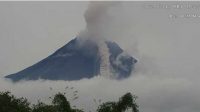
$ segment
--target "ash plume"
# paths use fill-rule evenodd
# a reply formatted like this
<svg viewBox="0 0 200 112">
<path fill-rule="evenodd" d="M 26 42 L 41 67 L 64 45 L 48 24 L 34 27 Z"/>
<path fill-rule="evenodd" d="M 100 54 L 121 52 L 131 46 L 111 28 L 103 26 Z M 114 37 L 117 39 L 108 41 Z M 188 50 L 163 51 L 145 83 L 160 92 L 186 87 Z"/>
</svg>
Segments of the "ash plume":
<svg viewBox="0 0 200 112">
<path fill-rule="evenodd" d="M 129 27 L 126 23 L 130 21 L 126 21 L 119 16 L 123 16 L 122 12 L 121 11 L 123 10 L 123 6 L 122 2 L 113 2 L 111 1 L 107 2 L 103 1 L 105 2 L 90 2 L 86 11 L 84 15 L 86 23 L 86 29 L 80 35 L 82 42 L 89 39 L 96 43 L 98 47 L 99 51 L 99 55 L 101 59 L 100 66 L 100 75 L 101 75 L 108 78 L 117 78 L 118 76 L 111 65 L 111 63 L 109 59 L 111 54 L 110 53 L 108 47 L 105 42 L 106 41 L 114 41 L 124 36 L 127 36 L 126 26 Z M 112 63 L 113 64 L 119 68 L 125 70 L 130 70 L 130 66 L 122 64 L 122 58 L 126 58 L 130 57 L 129 55 L 123 52 L 118 56 L 120 56 L 117 61 Z"/>
<path fill-rule="evenodd" d="M 84 15 L 86 23 L 86 28 L 88 35 L 94 39 L 94 40 L 99 41 L 99 39 L 107 39 L 111 38 L 107 35 L 107 31 L 108 33 L 112 27 L 109 27 L 110 24 L 113 18 L 110 16 L 109 12 L 111 8 L 116 7 L 114 6 L 121 4 L 118 2 L 90 2 L 89 6 Z"/>
<path fill-rule="evenodd" d="M 112 68 L 111 67 L 109 59 L 110 55 L 109 50 L 105 42 L 106 40 L 110 40 L 110 38 L 107 34 L 107 32 L 109 32 L 111 27 L 108 27 L 108 26 L 112 19 L 109 14 L 109 9 L 115 6 L 121 4 L 118 2 L 90 2 L 89 6 L 84 15 L 86 23 L 87 24 L 86 27 L 85 31 L 84 31 L 78 36 L 82 37 L 79 39 L 81 43 L 84 43 L 85 40 L 89 40 L 94 42 L 97 44 L 98 48 L 98 52 L 101 59 L 100 66 L 100 75 L 104 76 L 108 78 L 114 77 L 111 71 Z"/>
</svg>

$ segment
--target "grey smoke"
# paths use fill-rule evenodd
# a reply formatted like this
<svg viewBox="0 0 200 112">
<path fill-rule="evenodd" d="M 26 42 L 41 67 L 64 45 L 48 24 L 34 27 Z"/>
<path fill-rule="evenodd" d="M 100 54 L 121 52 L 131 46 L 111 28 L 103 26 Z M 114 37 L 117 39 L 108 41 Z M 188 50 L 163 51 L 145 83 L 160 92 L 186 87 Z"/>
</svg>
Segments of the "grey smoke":
<svg viewBox="0 0 200 112">
<path fill-rule="evenodd" d="M 113 19 L 109 14 L 109 10 L 110 12 L 111 8 L 115 7 L 121 3 L 117 2 L 90 2 L 89 6 L 84 15 L 86 23 L 87 30 L 89 34 L 92 37 L 96 39 L 103 38 L 104 38 L 108 39 L 112 37 L 110 37 L 107 35 L 106 35 L 109 30 L 113 29 L 112 27 L 111 29 L 112 19 Z"/>
<path fill-rule="evenodd" d="M 116 64 L 117 66 L 125 71 L 128 71 L 128 66 L 123 64 L 121 60 L 124 59 L 130 58 L 132 57 L 128 54 L 124 52 L 120 54 L 119 54 L 114 62 L 115 66 Z"/>
<path fill-rule="evenodd" d="M 84 14 L 85 19 L 86 23 L 86 29 L 79 34 L 80 40 L 79 38 L 79 43 L 82 44 L 89 39 L 91 42 L 91 40 L 95 42 L 98 46 L 99 50 L 99 54 L 101 58 L 100 67 L 100 75 L 101 75 L 108 78 L 114 78 L 118 76 L 115 76 L 112 70 L 112 67 L 109 60 L 110 54 L 107 46 L 105 42 L 106 41 L 113 41 L 114 37 L 111 35 L 108 34 L 114 34 L 119 33 L 115 31 L 112 29 L 117 29 L 114 27 L 113 26 L 117 23 L 112 20 L 116 17 L 112 17 L 112 15 L 110 15 L 116 11 L 111 9 L 121 6 L 123 4 L 120 2 L 105 2 L 100 1 L 102 2 L 90 2 L 87 9 Z M 121 60 L 118 59 L 115 64 L 117 66 L 118 66 L 123 69 L 129 69 L 128 67 L 124 66 L 122 66 Z M 122 34 L 124 33 L 122 32 L 121 32 Z M 124 52 L 123 55 L 125 54 Z"/>
</svg>

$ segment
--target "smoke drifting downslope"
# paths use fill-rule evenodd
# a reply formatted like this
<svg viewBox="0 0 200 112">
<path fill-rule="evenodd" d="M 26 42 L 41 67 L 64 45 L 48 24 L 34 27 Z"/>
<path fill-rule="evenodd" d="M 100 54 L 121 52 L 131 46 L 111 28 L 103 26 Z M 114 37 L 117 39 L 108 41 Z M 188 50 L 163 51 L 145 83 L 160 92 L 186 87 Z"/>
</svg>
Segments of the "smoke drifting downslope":
<svg viewBox="0 0 200 112">
<path fill-rule="evenodd" d="M 110 56 L 109 50 L 105 42 L 103 40 L 102 42 L 98 42 L 99 54 L 101 58 L 100 65 L 100 75 L 105 77 L 109 78 L 113 77 L 111 70 L 110 72 L 111 67 L 109 58 Z"/>
</svg>

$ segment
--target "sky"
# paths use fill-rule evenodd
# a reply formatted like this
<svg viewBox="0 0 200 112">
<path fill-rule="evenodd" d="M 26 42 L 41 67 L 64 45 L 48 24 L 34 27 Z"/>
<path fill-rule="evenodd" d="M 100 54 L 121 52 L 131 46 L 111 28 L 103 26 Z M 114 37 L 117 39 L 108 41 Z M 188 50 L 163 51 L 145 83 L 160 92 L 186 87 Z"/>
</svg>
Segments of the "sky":
<svg viewBox="0 0 200 112">
<path fill-rule="evenodd" d="M 68 96 L 72 95 L 65 87 L 68 86 L 73 87 L 79 91 L 79 97 L 78 101 L 70 101 L 75 105 L 86 110 L 90 110 L 94 111 L 96 106 L 93 101 L 94 98 L 104 100 L 102 101 L 115 100 L 127 92 L 131 92 L 138 96 L 139 109 L 143 112 L 199 112 L 200 98 L 199 82 L 200 65 L 199 60 L 200 55 L 199 50 L 200 32 L 200 2 L 121 2 L 117 5 L 110 8 L 109 13 L 112 21 L 106 26 L 106 35 L 108 39 L 114 41 L 120 45 L 126 52 L 130 54 L 138 60 L 136 67 L 130 78 L 118 81 L 99 77 L 95 77 L 91 79 L 85 79 L 78 81 L 25 81 L 14 84 L 2 77 L 19 71 L 27 67 L 32 65 L 48 56 L 74 38 L 87 26 L 83 15 L 88 7 L 89 2 L 0 2 L 0 78 L 0 90 L 9 90 L 18 96 L 24 96 L 35 103 L 39 99 L 47 101 L 49 96 L 58 91 L 68 91 Z M 52 92 L 49 87 L 53 88 Z M 193 17 L 195 15 L 199 17 Z"/>
</svg>

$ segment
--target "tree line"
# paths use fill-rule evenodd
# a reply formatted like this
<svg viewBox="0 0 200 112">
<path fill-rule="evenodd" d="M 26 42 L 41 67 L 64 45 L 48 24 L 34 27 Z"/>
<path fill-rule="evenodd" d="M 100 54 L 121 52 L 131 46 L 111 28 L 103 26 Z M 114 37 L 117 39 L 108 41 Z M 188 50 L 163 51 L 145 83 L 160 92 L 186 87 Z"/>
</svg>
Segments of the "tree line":
<svg viewBox="0 0 200 112">
<path fill-rule="evenodd" d="M 6 92 L 0 92 L 0 112 L 84 112 L 83 110 L 75 108 L 72 108 L 69 101 L 67 99 L 63 93 L 59 93 L 55 94 L 51 100 L 51 104 L 46 104 L 40 101 L 39 100 L 37 104 L 30 105 L 32 104 L 25 98 L 24 97 L 18 98 L 9 92 L 8 91 Z M 113 101 L 105 102 L 100 104 L 97 109 L 96 112 L 124 112 L 129 109 L 133 112 L 139 112 L 137 103 L 136 102 L 136 96 L 131 94 L 132 93 L 126 93 L 126 94 L 119 98 L 119 100 L 115 102 Z"/>
</svg>

